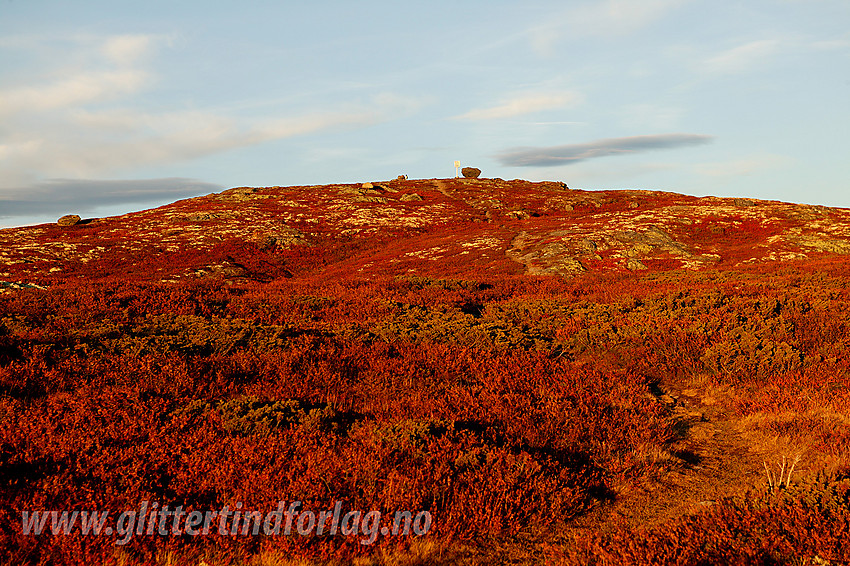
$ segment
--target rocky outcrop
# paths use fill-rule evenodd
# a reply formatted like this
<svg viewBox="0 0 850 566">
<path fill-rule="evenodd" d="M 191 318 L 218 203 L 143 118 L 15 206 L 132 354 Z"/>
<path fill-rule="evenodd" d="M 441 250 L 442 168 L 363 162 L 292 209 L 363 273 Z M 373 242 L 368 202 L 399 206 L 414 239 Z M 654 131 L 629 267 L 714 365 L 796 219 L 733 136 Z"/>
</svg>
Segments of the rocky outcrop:
<svg viewBox="0 0 850 566">
<path fill-rule="evenodd" d="M 253 187 L 238 187 L 223 191 L 217 195 L 219 199 L 238 202 L 243 202 L 251 200 L 258 197 L 260 189 Z"/>
<path fill-rule="evenodd" d="M 481 170 L 477 168 L 471 167 L 464 167 L 461 171 L 464 178 L 473 179 L 477 178 L 481 175 Z"/>
<path fill-rule="evenodd" d="M 26 289 L 45 289 L 45 287 L 30 283 L 20 283 L 16 282 L 0 281 L 0 294 L 8 292 L 12 292 L 17 290 Z"/>
<path fill-rule="evenodd" d="M 388 202 L 386 197 L 382 196 L 383 191 L 378 189 L 371 183 L 365 183 L 358 187 L 344 187 L 338 190 L 340 194 L 349 195 L 353 202 L 364 203 L 376 203 L 385 204 Z"/>
<path fill-rule="evenodd" d="M 636 257 L 645 256 L 655 252 L 665 252 L 674 255 L 687 257 L 691 255 L 684 244 L 677 242 L 667 233 L 657 226 L 651 226 L 647 229 L 640 231 L 635 230 L 615 231 L 610 234 L 626 247 L 624 255 L 628 257 Z"/>
<path fill-rule="evenodd" d="M 545 242 L 540 238 L 523 231 L 518 234 L 511 242 L 506 254 L 508 258 L 524 265 L 528 274 L 533 275 L 573 275 L 588 270 L 579 260 L 574 257 L 571 250 L 561 242 Z"/>
<path fill-rule="evenodd" d="M 298 245 L 306 245 L 307 243 L 303 233 L 296 229 L 285 226 L 278 226 L 263 230 L 255 230 L 248 240 L 258 245 L 261 249 L 282 248 L 287 248 Z"/>
</svg>

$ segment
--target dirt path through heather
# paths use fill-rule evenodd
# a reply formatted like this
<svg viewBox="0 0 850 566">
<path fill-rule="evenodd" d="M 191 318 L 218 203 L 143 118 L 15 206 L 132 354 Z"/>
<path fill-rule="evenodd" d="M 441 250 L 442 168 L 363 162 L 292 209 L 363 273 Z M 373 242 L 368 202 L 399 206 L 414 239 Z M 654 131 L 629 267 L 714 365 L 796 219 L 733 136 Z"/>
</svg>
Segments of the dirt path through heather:
<svg viewBox="0 0 850 566">
<path fill-rule="evenodd" d="M 658 460 L 667 460 L 672 469 L 654 481 L 639 488 L 622 488 L 613 502 L 602 505 L 572 522 L 554 537 L 547 535 L 545 542 L 529 540 L 529 544 L 515 543 L 505 548 L 488 548 L 488 553 L 476 548 L 475 558 L 465 561 L 463 551 L 445 563 L 474 565 L 543 563 L 552 544 L 570 547 L 576 538 L 588 533 L 603 534 L 623 525 L 635 530 L 650 527 L 693 514 L 710 507 L 723 498 L 765 489 L 764 457 L 760 451 L 763 447 L 753 445 L 752 435 L 746 435 L 741 422 L 729 408 L 734 397 L 733 392 L 697 384 L 688 384 L 682 387 L 671 385 L 655 391 L 658 401 L 666 403 L 672 408 L 672 417 L 681 430 L 681 438 L 668 447 L 667 453 L 657 455 Z"/>
<path fill-rule="evenodd" d="M 447 184 L 443 181 L 439 179 L 434 179 L 432 182 L 435 188 L 441 193 L 445 196 L 451 198 L 455 198 L 453 194 L 449 190 Z"/>
<path fill-rule="evenodd" d="M 651 484 L 632 490 L 624 489 L 613 502 L 590 513 L 576 524 L 576 528 L 604 532 L 615 525 L 625 523 L 634 528 L 651 526 L 678 517 L 692 514 L 712 505 L 724 497 L 741 495 L 748 491 L 763 489 L 766 482 L 763 457 L 743 434 L 739 420 L 722 403 L 730 396 L 727 392 L 696 387 L 679 389 L 672 387 L 659 393 L 659 400 L 672 406 L 675 422 L 681 427 L 682 438 L 669 447 L 668 454 L 658 457 L 674 459 L 675 467 Z"/>
</svg>

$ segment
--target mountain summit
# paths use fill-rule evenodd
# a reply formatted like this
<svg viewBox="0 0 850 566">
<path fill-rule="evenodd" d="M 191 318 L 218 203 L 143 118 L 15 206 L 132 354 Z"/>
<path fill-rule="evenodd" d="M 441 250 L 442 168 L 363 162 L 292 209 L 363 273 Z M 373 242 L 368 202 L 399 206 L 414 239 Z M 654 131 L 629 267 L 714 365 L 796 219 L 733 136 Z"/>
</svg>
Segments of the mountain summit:
<svg viewBox="0 0 850 566">
<path fill-rule="evenodd" d="M 154 281 L 175 281 L 207 277 L 266 280 L 303 275 L 437 274 L 446 275 L 481 272 L 571 276 L 584 272 L 725 268 L 754 263 L 805 259 L 823 253 L 850 254 L 850 210 L 738 198 L 697 197 L 644 190 L 571 191 L 564 183 L 460 178 L 411 180 L 311 186 L 251 188 L 241 187 L 117 217 L 84 220 L 71 226 L 44 225 L 0 231 L 0 260 L 5 267 L 0 277 L 10 282 L 46 285 L 72 277 L 98 278 L 119 275 Z"/>
</svg>

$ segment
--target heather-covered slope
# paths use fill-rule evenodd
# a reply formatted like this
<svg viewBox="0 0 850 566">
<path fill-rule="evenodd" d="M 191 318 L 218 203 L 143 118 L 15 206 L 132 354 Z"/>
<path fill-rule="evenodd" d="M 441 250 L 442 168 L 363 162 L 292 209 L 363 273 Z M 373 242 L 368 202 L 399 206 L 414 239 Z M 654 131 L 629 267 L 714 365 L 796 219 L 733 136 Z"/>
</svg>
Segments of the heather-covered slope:
<svg viewBox="0 0 850 566">
<path fill-rule="evenodd" d="M 523 563 L 610 564 L 837 564 L 850 560 L 845 541 L 850 529 L 850 275 L 849 211 L 772 202 L 707 198 L 641 191 L 581 192 L 557 183 L 448 179 L 292 188 L 236 189 L 121 217 L 0 231 L 0 496 L 0 564 L 322 564 L 334 561 L 385 564 Z M 116 535 L 23 535 L 22 513 L 47 510 L 130 510 L 147 500 L 198 511 L 232 506 L 267 511 L 296 498 L 308 509 L 325 510 L 342 500 L 346 510 L 429 511 L 434 524 L 427 536 L 383 534 L 364 546 L 361 536 L 139 534 L 116 546 Z"/>
<path fill-rule="evenodd" d="M 535 183 L 486 179 L 445 179 L 441 180 L 398 180 L 382 183 L 299 187 L 238 188 L 120 217 L 88 220 L 72 227 L 49 225 L 0 231 L 0 253 L 5 281 L 44 285 L 74 277 L 95 278 L 115 276 L 152 281 L 175 281 L 205 277 L 266 281 L 296 275 L 451 274 L 482 272 L 568 275 L 590 270 L 595 272 L 739 267 L 743 264 L 804 259 L 822 253 L 850 253 L 850 210 L 743 199 L 700 198 L 647 191 L 573 191 L 560 182 Z"/>
</svg>

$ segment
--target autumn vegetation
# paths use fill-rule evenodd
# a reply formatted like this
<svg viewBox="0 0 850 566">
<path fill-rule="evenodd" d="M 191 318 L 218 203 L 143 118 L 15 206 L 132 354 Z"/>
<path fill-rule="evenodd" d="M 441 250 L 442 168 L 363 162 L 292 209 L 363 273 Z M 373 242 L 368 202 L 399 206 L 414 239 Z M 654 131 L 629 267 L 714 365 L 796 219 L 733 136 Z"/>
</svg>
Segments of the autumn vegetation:
<svg viewBox="0 0 850 566">
<path fill-rule="evenodd" d="M 85 263 L 65 262 L 61 277 L 0 294 L 0 564 L 231 565 L 357 563 L 402 564 L 454 563 L 663 564 L 761 564 L 842 563 L 850 561 L 850 299 L 850 258 L 825 251 L 800 260 L 710 265 L 686 271 L 659 259 L 643 271 L 592 270 L 571 277 L 527 275 L 515 261 L 472 261 L 452 255 L 414 271 L 387 268 L 389 258 L 450 240 L 457 226 L 436 233 L 420 230 L 405 244 L 386 231 L 362 240 L 323 235 L 309 245 L 282 247 L 241 239 L 225 240 L 207 249 L 111 256 Z M 383 535 L 373 546 L 341 536 L 138 536 L 118 547 L 113 536 L 23 536 L 20 515 L 25 510 L 126 510 L 146 500 L 203 511 L 241 502 L 246 509 L 273 510 L 279 501 L 296 499 L 315 509 L 331 508 L 337 500 L 354 510 L 429 510 L 434 530 L 424 537 Z M 671 393 L 692 390 L 735 428 L 750 461 L 775 467 L 779 458 L 801 456 L 789 485 L 768 487 L 766 475 L 740 477 L 721 497 L 683 512 L 636 523 L 611 515 L 632 492 L 663 500 L 669 474 L 697 474 L 701 464 L 691 431 L 704 417 L 683 414 Z M 238 264 L 239 271 L 171 281 L 156 277 L 158 269 Z M 746 240 L 729 235 L 730 250 Z M 363 256 L 375 264 L 363 272 Z"/>
</svg>

